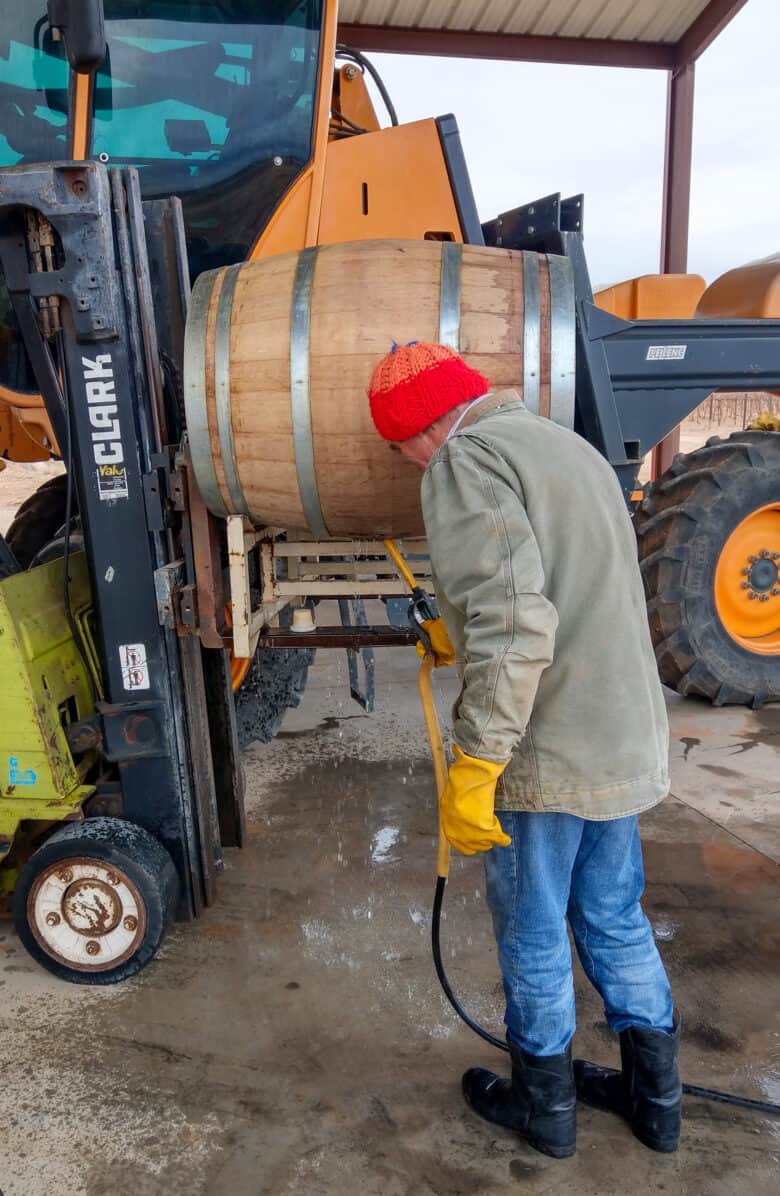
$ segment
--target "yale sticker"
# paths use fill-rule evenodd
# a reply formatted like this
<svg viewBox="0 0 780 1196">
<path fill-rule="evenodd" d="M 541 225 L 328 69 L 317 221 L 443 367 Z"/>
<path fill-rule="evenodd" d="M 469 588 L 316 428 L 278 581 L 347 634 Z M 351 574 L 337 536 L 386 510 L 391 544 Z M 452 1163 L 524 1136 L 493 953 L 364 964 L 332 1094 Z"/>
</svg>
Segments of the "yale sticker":
<svg viewBox="0 0 780 1196">
<path fill-rule="evenodd" d="M 82 356 L 83 375 L 90 420 L 93 457 L 96 468 L 99 499 L 104 500 L 128 499 L 127 477 L 115 389 L 114 373 L 110 354 L 100 354 L 94 360 Z"/>
<path fill-rule="evenodd" d="M 150 683 L 145 644 L 142 643 L 119 645 L 119 652 L 124 690 L 131 691 L 150 688 Z"/>
<path fill-rule="evenodd" d="M 650 345 L 647 350 L 646 361 L 680 361 L 685 359 L 688 345 L 668 345 L 654 346 Z"/>
</svg>

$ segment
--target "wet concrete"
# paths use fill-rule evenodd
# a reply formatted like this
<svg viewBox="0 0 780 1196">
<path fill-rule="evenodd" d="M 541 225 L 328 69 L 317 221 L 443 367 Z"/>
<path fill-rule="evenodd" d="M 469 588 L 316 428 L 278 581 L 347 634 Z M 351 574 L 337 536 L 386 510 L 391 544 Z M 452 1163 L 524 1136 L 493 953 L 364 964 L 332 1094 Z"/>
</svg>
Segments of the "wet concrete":
<svg viewBox="0 0 780 1196">
<path fill-rule="evenodd" d="M 303 706 L 291 714 L 278 740 L 247 752 L 251 845 L 229 855 L 218 904 L 197 924 L 174 927 L 157 959 L 141 976 L 121 987 L 104 990 L 69 987 L 50 978 L 30 961 L 7 925 L 0 924 L 0 1029 L 4 1061 L 0 1144 L 0 1189 L 5 1196 L 266 1196 L 477 1196 L 514 1192 L 587 1196 L 670 1193 L 692 1196 L 767 1196 L 779 1186 L 780 1124 L 752 1114 L 687 1098 L 684 1144 L 677 1156 L 655 1156 L 640 1146 L 621 1123 L 598 1112 L 580 1111 L 578 1155 L 566 1163 L 544 1159 L 511 1134 L 481 1123 L 462 1105 L 458 1078 L 466 1065 L 503 1063 L 458 1023 L 438 991 L 428 951 L 435 854 L 432 776 L 418 713 L 414 654 L 405 649 L 379 661 L 379 710 L 365 718 L 348 698 L 342 654 L 321 655 Z M 777 1021 L 778 939 L 777 751 L 780 711 L 720 711 L 671 698 L 674 741 L 674 796 L 643 820 L 648 878 L 647 903 L 684 1018 L 683 1066 L 687 1080 L 780 1101 L 780 1028 Z M 443 934 L 450 977 L 472 1013 L 498 1029 L 502 996 L 478 861 L 455 861 Z M 578 1051 L 604 1061 L 617 1058 L 595 996 L 580 973 Z M 445 711 L 453 685 L 447 679 L 440 696 Z"/>
</svg>

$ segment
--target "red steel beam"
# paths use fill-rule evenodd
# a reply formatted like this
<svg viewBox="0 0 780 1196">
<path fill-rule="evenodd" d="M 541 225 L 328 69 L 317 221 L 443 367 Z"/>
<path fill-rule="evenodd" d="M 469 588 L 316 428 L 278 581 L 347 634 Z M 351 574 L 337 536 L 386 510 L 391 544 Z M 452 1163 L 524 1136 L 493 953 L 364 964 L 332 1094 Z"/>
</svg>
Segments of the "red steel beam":
<svg viewBox="0 0 780 1196">
<path fill-rule="evenodd" d="M 711 1 L 678 42 L 676 52 L 678 68 L 695 61 L 713 42 L 737 13 L 745 6 L 748 0 L 709 0 Z"/>
<path fill-rule="evenodd" d="M 661 252 L 661 272 L 666 273 L 686 273 L 687 267 L 692 161 L 695 67 L 692 62 L 679 70 L 670 72 L 668 85 L 663 200 Z M 655 447 L 652 454 L 651 475 L 654 479 L 666 471 L 679 449 L 680 433 L 678 427 Z"/>
<path fill-rule="evenodd" d="M 562 64 L 644 68 L 649 69 L 672 69 L 677 61 L 675 44 L 618 40 L 525 35 L 504 33 L 493 34 L 445 29 L 418 28 L 354 24 L 340 24 L 338 34 L 338 40 L 362 51 Z"/>
</svg>

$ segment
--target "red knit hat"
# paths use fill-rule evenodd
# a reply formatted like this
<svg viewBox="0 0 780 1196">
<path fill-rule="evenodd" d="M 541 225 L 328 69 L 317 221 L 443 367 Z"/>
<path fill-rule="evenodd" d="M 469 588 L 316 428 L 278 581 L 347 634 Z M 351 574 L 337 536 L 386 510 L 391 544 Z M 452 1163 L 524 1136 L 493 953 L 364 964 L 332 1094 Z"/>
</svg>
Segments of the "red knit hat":
<svg viewBox="0 0 780 1196">
<path fill-rule="evenodd" d="M 402 441 L 417 435 L 454 407 L 483 395 L 489 390 L 489 383 L 483 375 L 466 364 L 461 357 L 443 345 L 411 340 L 407 345 L 395 345 L 374 369 L 368 392 L 372 417 L 379 434 L 389 441 Z"/>
</svg>

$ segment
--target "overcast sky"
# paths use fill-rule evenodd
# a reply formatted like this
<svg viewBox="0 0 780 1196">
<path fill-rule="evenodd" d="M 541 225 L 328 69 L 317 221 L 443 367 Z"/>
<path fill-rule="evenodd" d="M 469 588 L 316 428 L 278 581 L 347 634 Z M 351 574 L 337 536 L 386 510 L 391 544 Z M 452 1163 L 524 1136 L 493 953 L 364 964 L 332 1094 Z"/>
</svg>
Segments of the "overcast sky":
<svg viewBox="0 0 780 1196">
<path fill-rule="evenodd" d="M 453 111 L 458 120 L 481 219 L 559 190 L 565 195 L 584 192 L 586 245 L 593 281 L 602 284 L 658 270 L 666 81 L 666 72 L 486 62 L 371 54 L 386 81 L 402 122 Z M 780 250 L 780 0 L 751 0 L 697 63 L 694 162 L 689 270 L 703 274 L 708 282 L 730 267 Z"/>
</svg>

